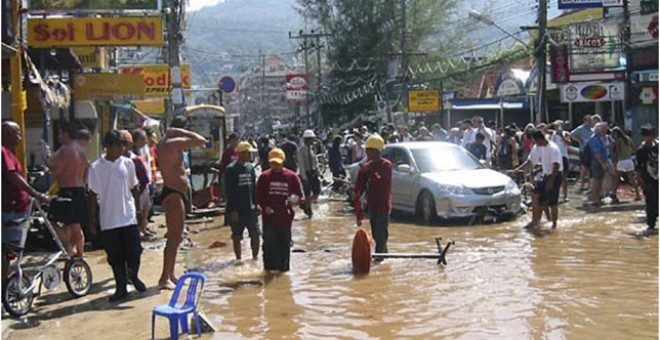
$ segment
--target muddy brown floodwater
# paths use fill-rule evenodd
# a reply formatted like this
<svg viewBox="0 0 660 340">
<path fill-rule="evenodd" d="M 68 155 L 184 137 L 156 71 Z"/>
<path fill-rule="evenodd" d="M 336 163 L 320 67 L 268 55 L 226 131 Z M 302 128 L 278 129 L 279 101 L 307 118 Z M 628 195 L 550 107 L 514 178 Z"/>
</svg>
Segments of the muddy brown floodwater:
<svg viewBox="0 0 660 340">
<path fill-rule="evenodd" d="M 390 225 L 389 252 L 436 252 L 435 237 L 456 241 L 447 256 L 448 266 L 439 268 L 435 260 L 415 259 L 389 259 L 373 267 L 368 277 L 354 277 L 351 272 L 350 249 L 355 230 L 353 216 L 343 213 L 341 202 L 320 203 L 314 218 L 310 220 L 297 216 L 293 229 L 294 249 L 290 272 L 276 276 L 263 274 L 261 261 L 234 263 L 229 229 L 219 226 L 221 221 L 192 225 L 196 248 L 180 253 L 178 268 L 188 267 L 205 271 L 208 278 L 200 307 L 219 332 L 203 336 L 208 339 L 254 339 L 371 338 L 394 339 L 657 339 L 658 333 L 658 236 L 645 237 L 639 234 L 643 227 L 643 205 L 606 206 L 600 212 L 571 208 L 582 198 L 574 198 L 570 203 L 561 205 L 559 228 L 551 231 L 547 225 L 533 232 L 521 229 L 529 217 L 523 216 L 514 221 L 472 226 L 418 226 L 411 219 L 395 217 Z M 103 253 L 97 251 L 89 255 L 96 283 L 89 296 L 72 301 L 64 288 L 36 300 L 34 311 L 22 322 L 3 316 L 3 339 L 145 339 L 150 337 L 151 308 L 168 300 L 169 295 L 152 288 L 143 296 L 138 295 L 117 307 L 106 302 L 114 287 Z M 152 287 L 156 284 L 162 259 L 162 249 L 145 249 L 143 276 Z M 166 319 L 158 319 L 157 337 L 164 338 L 168 335 Z M 209 250 L 214 241 L 227 242 L 227 246 Z M 247 259 L 249 243 L 244 239 L 243 254 Z"/>
</svg>

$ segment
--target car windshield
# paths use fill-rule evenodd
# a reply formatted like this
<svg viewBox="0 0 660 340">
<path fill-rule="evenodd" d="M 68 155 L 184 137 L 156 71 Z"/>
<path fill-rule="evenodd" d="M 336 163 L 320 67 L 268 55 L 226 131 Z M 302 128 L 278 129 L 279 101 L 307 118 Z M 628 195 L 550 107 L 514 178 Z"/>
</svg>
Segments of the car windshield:
<svg viewBox="0 0 660 340">
<path fill-rule="evenodd" d="M 476 169 L 483 168 L 482 164 L 465 150 L 457 147 L 444 147 L 442 148 L 415 148 L 410 150 L 417 166 L 420 172 L 424 173 L 431 172 L 462 170 Z"/>
</svg>

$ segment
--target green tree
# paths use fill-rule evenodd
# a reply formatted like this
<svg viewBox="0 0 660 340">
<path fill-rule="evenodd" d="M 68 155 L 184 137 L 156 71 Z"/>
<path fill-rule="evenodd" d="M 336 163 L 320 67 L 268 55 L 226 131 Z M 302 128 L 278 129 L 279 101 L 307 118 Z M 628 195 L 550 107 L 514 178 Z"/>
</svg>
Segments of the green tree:
<svg viewBox="0 0 660 340">
<path fill-rule="evenodd" d="M 440 55 L 463 46 L 460 29 L 447 30 L 456 11 L 458 0 L 298 0 L 300 14 L 323 31 L 330 34 L 326 39 L 326 56 L 331 72 L 324 82 L 328 86 L 319 95 L 323 104 L 322 111 L 327 122 L 337 121 L 338 116 L 345 116 L 349 119 L 356 115 L 375 110 L 374 96 L 385 98 L 388 91 L 390 95 L 390 105 L 400 103 L 402 91 L 396 90 L 395 84 L 406 83 L 413 81 L 406 68 L 400 68 L 400 62 L 404 60 L 409 64 L 417 59 Z M 373 88 L 368 84 L 376 84 Z M 420 50 L 426 53 L 420 55 Z"/>
</svg>

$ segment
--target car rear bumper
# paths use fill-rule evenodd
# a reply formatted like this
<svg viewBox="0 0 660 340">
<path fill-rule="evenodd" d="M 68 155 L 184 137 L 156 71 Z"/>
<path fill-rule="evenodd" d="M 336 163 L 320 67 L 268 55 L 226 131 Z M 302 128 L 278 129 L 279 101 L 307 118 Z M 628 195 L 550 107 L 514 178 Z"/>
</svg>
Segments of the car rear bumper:
<svg viewBox="0 0 660 340">
<path fill-rule="evenodd" d="M 471 217 L 477 215 L 499 215 L 514 214 L 520 211 L 521 207 L 521 194 L 511 194 L 504 193 L 495 196 L 473 195 L 464 196 L 457 198 L 441 198 L 436 201 L 436 210 L 438 217 L 445 218 L 454 218 Z"/>
</svg>

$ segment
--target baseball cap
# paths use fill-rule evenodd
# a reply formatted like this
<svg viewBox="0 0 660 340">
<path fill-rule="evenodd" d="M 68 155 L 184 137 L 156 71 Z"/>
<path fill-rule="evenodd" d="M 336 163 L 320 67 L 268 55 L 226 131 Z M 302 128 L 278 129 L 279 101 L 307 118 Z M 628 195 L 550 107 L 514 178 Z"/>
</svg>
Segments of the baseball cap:
<svg viewBox="0 0 660 340">
<path fill-rule="evenodd" d="M 274 162 L 279 164 L 283 164 L 286 157 L 286 156 L 283 150 L 279 148 L 273 148 L 268 154 L 269 163 L 270 162 Z"/>
<path fill-rule="evenodd" d="M 239 143 L 236 149 L 236 152 L 240 153 L 241 152 L 256 152 L 257 150 L 253 148 L 251 144 L 247 142 L 244 141 Z"/>
</svg>

